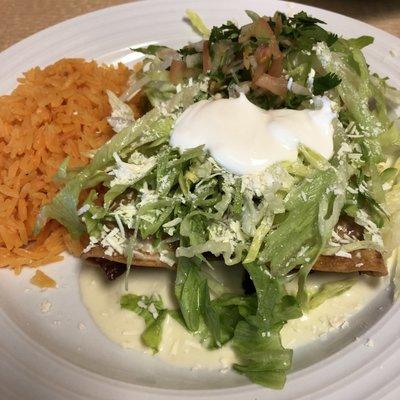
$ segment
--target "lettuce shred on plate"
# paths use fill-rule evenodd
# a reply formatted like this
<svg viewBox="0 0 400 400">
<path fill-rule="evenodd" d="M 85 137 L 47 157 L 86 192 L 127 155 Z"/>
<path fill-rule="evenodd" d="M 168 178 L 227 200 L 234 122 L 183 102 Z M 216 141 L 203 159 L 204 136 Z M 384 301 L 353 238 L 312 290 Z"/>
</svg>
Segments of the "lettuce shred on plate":
<svg viewBox="0 0 400 400">
<path fill-rule="evenodd" d="M 382 235 L 388 252 L 398 247 L 400 238 L 392 233 L 400 224 L 398 165 L 400 130 L 393 111 L 400 102 L 400 95 L 386 80 L 370 72 L 361 49 L 373 42 L 373 38 L 365 36 L 353 39 L 345 39 L 325 30 L 322 22 L 301 12 L 290 18 L 279 12 L 270 18 L 248 11 L 249 23 L 241 27 L 230 21 L 209 30 L 197 14 L 190 10 L 187 17 L 203 39 L 177 50 L 161 45 L 132 49 L 144 54 L 143 67 L 132 76 L 130 88 L 119 98 L 109 92 L 113 112 L 109 120 L 117 134 L 95 153 L 90 165 L 80 170 L 67 170 L 67 160 L 60 169 L 58 177 L 66 183 L 52 203 L 44 207 L 37 222 L 38 231 L 49 219 L 55 219 L 65 226 L 74 237 L 87 237 L 86 253 L 99 249 L 110 260 L 114 257 L 129 268 L 143 251 L 156 253 L 160 262 L 176 268 L 175 296 L 179 304 L 179 310 L 165 310 L 161 299 L 127 294 L 121 298 L 121 306 L 137 313 L 145 319 L 146 329 L 142 336 L 143 342 L 157 353 L 160 344 L 163 320 L 168 313 L 211 350 L 230 342 L 239 361 L 232 367 L 256 383 L 273 388 L 283 388 L 292 358 L 292 351 L 281 346 L 280 331 L 287 320 L 300 317 L 304 310 L 315 308 L 325 300 L 346 290 L 354 283 L 350 279 L 329 284 L 313 295 L 307 292 L 305 283 L 310 270 L 317 267 L 319 260 L 348 260 L 357 251 L 384 253 Z M 334 121 L 334 155 L 329 161 L 306 147 L 300 147 L 297 161 L 277 163 L 257 176 L 237 176 L 221 168 L 201 146 L 181 153 L 169 145 L 169 137 L 175 120 L 190 105 L 202 99 L 235 96 L 243 92 L 251 102 L 265 109 L 291 108 L 298 109 L 311 108 L 315 96 L 328 95 L 338 116 Z M 222 259 L 228 269 L 241 264 L 250 278 L 252 289 L 242 294 L 229 293 L 212 276 L 211 264 L 218 258 Z M 126 102 L 139 93 L 147 100 L 148 111 L 136 121 Z M 358 235 L 346 234 L 342 236 L 335 230 L 341 220 L 351 220 L 362 232 Z M 288 293 L 284 285 L 288 279 L 298 279 L 298 293 Z"/>
</svg>

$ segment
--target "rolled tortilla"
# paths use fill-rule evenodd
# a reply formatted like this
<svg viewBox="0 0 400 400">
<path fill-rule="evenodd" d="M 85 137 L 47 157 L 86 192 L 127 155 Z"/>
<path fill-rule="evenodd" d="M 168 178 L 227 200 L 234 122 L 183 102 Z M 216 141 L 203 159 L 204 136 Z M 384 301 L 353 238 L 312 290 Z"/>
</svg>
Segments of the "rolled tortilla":
<svg viewBox="0 0 400 400">
<path fill-rule="evenodd" d="M 351 257 L 345 257 L 334 255 L 329 256 L 321 255 L 311 269 L 315 271 L 327 272 L 348 273 L 359 272 L 378 277 L 384 276 L 388 274 L 382 255 L 378 251 L 370 249 L 363 249 L 348 253 Z M 104 249 L 99 245 L 94 247 L 87 252 L 83 253 L 81 257 L 98 265 L 103 269 L 108 279 L 112 280 L 122 274 L 126 269 L 126 259 L 124 256 L 117 254 L 110 256 L 105 254 Z M 173 269 L 176 267 L 167 264 L 162 261 L 159 253 L 142 250 L 139 251 L 135 250 L 133 256 L 132 267 L 163 268 Z M 363 239 L 363 228 L 355 223 L 354 220 L 348 217 L 342 217 L 339 222 L 335 230 L 339 236 L 343 237 L 346 235 L 359 240 Z"/>
</svg>

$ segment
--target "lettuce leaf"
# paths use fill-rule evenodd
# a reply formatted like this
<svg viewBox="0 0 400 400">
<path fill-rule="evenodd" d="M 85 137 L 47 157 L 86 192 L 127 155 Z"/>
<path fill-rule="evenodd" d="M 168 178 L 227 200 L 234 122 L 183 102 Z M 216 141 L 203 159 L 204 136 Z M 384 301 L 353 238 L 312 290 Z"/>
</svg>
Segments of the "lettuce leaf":
<svg viewBox="0 0 400 400">
<path fill-rule="evenodd" d="M 364 152 L 365 157 L 374 165 L 382 160 L 382 151 L 377 137 L 387 130 L 390 123 L 387 112 L 386 105 L 381 96 L 372 82 L 368 67 L 364 57 L 360 49 L 354 46 L 350 42 L 343 39 L 339 39 L 332 48 L 336 51 L 331 51 L 325 43 L 318 43 L 315 47 L 317 56 L 326 72 L 334 74 L 340 78 L 341 82 L 336 88 L 348 111 L 361 130 L 365 135 L 363 140 Z"/>
<path fill-rule="evenodd" d="M 234 369 L 244 374 L 253 382 L 265 386 L 278 389 L 283 387 L 286 379 L 286 373 L 290 369 L 292 360 L 292 350 L 283 348 L 280 337 L 280 330 L 287 320 L 300 317 L 302 313 L 296 298 L 287 294 L 282 280 L 272 277 L 265 266 L 255 263 L 250 263 L 245 265 L 256 288 L 257 300 L 257 311 L 248 307 L 246 310 L 241 310 L 244 319 L 237 324 L 234 335 L 232 346 L 240 362 L 234 365 Z"/>
<path fill-rule="evenodd" d="M 133 294 L 126 294 L 121 297 L 120 302 L 121 308 L 129 310 L 134 312 L 144 319 L 146 327 L 141 336 L 143 343 L 148 347 L 152 349 L 154 353 L 158 352 L 162 337 L 162 325 L 168 312 L 163 305 L 162 300 L 154 295 L 150 297 Z"/>
<path fill-rule="evenodd" d="M 337 171 L 333 168 L 317 171 L 310 180 L 304 180 L 299 186 L 289 193 L 286 203 L 287 214 L 284 220 L 266 237 L 264 249 L 260 257 L 264 261 L 270 263 L 270 267 L 272 275 L 277 276 L 284 276 L 295 267 L 298 266 L 307 259 L 312 260 L 318 255 L 322 248 L 323 242 L 321 237 L 320 214 L 322 204 L 330 202 L 335 193 L 328 190 L 338 184 L 338 178 Z M 302 248 L 307 248 L 302 260 L 298 255 Z M 336 213 L 332 228 L 339 218 L 340 211 Z"/>
<path fill-rule="evenodd" d="M 282 346 L 279 333 L 275 331 L 263 332 L 255 326 L 246 321 L 240 321 L 237 325 L 234 336 L 232 346 L 241 363 L 234 364 L 234 369 L 240 373 L 244 374 L 253 382 L 257 384 L 275 389 L 281 389 L 284 385 L 286 381 L 286 375 L 291 366 L 292 356 L 293 351 L 290 349 L 286 349 Z"/>
</svg>

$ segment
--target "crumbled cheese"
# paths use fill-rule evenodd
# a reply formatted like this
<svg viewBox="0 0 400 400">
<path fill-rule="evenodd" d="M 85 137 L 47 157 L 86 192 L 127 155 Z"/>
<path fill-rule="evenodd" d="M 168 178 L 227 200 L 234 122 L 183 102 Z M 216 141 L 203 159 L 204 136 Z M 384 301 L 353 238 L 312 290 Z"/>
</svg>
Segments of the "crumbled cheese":
<svg viewBox="0 0 400 400">
<path fill-rule="evenodd" d="M 130 229 L 133 229 L 134 225 L 135 218 L 137 211 L 135 204 L 131 203 L 127 204 L 120 204 L 115 210 L 112 214 L 116 219 L 118 218 L 121 222 L 122 223 Z"/>
<path fill-rule="evenodd" d="M 153 224 L 156 220 L 156 216 L 151 215 L 147 214 L 148 215 L 144 214 L 139 216 L 140 219 L 151 224 Z M 160 215 L 161 213 L 161 211 L 160 210 L 156 210 L 154 211 L 156 215 Z"/>
<path fill-rule="evenodd" d="M 328 48 L 324 42 L 319 42 L 313 46 L 312 50 L 314 50 L 320 61 L 323 67 L 326 68 L 328 67 L 332 60 L 330 59 L 332 58 L 330 52 Z"/>
<path fill-rule="evenodd" d="M 358 187 L 359 192 L 362 193 L 366 193 L 368 192 L 368 188 L 366 182 L 364 181 L 362 181 Z"/>
<path fill-rule="evenodd" d="M 165 228 L 169 228 L 174 227 L 179 224 L 181 223 L 182 219 L 183 218 L 178 217 L 174 219 L 163 224 L 162 226 Z"/>
<path fill-rule="evenodd" d="M 122 236 L 120 230 L 117 228 L 113 228 L 110 232 L 105 234 L 102 231 L 102 238 L 101 243 L 102 247 L 106 249 L 106 254 L 110 256 L 114 254 L 114 250 L 121 255 L 124 254 L 124 248 L 126 243 L 126 238 Z"/>
<path fill-rule="evenodd" d="M 258 197 L 272 195 L 281 189 L 288 190 L 293 185 L 294 179 L 287 171 L 287 170 L 280 165 L 276 164 L 268 168 L 263 172 L 255 174 L 243 175 L 242 178 L 242 184 L 241 189 L 242 193 L 248 190 L 253 193 Z"/>
<path fill-rule="evenodd" d="M 142 154 L 138 152 L 133 152 L 129 159 L 129 163 L 122 161 L 118 154 L 114 152 L 113 156 L 116 162 L 116 168 L 109 172 L 110 176 L 111 175 L 116 177 L 110 182 L 110 186 L 112 187 L 116 185 L 131 185 L 144 177 L 156 164 L 157 158 L 154 156 L 150 157 L 146 157 Z"/>
<path fill-rule="evenodd" d="M 168 228 L 164 228 L 165 234 L 166 232 L 169 236 L 173 236 L 174 235 L 176 231 L 176 227 L 170 227 Z"/>
<path fill-rule="evenodd" d="M 303 257 L 306 253 L 309 248 L 309 246 L 307 245 L 305 245 L 301 247 L 300 250 L 297 255 L 297 258 Z"/>
<path fill-rule="evenodd" d="M 241 227 L 240 222 L 231 220 L 228 225 L 221 223 L 212 223 L 208 228 L 210 239 L 216 242 L 225 243 L 229 243 L 233 247 L 239 242 L 243 242 L 244 238 Z"/>
<path fill-rule="evenodd" d="M 89 204 L 85 204 L 79 209 L 78 209 L 77 213 L 79 216 L 85 213 L 90 209 L 90 205 Z"/>
<path fill-rule="evenodd" d="M 139 208 L 140 207 L 148 203 L 150 203 L 154 202 L 158 200 L 158 195 L 156 191 L 148 188 L 148 184 L 145 180 L 142 187 L 139 189 L 140 195 L 140 201 L 138 204 Z"/>
<path fill-rule="evenodd" d="M 316 71 L 312 68 L 311 68 L 309 73 L 307 77 L 307 88 L 311 90 L 312 90 L 314 82 L 315 72 Z"/>
<path fill-rule="evenodd" d="M 145 301 L 139 300 L 137 304 L 140 308 L 146 309 L 147 307 L 145 303 L 143 302 Z"/>
<path fill-rule="evenodd" d="M 155 303 L 151 303 L 148 307 L 147 310 L 148 308 L 148 310 L 152 315 L 154 319 L 157 319 L 159 315 L 157 310 L 154 304 Z"/>
<path fill-rule="evenodd" d="M 383 241 L 379 229 L 375 223 L 371 220 L 365 210 L 358 210 L 355 217 L 355 221 L 360 225 L 364 227 L 366 230 L 371 236 L 371 240 L 376 244 L 379 246 L 383 246 Z"/>
<path fill-rule="evenodd" d="M 109 247 L 104 250 L 104 254 L 108 256 L 113 256 L 114 252 L 113 248 L 111 247 Z"/>
<path fill-rule="evenodd" d="M 117 97 L 114 93 L 107 89 L 107 94 L 112 111 L 111 115 L 107 120 L 111 127 L 117 132 L 119 132 L 128 126 L 134 121 L 134 117 L 132 109 L 126 104 Z"/>
<path fill-rule="evenodd" d="M 40 309 L 42 313 L 48 313 L 50 310 L 52 306 L 52 303 L 46 299 L 46 300 L 43 301 L 40 305 Z"/>
<path fill-rule="evenodd" d="M 287 90 L 290 91 L 291 91 L 293 83 L 293 78 L 291 77 L 289 77 L 287 85 Z"/>
<path fill-rule="evenodd" d="M 172 267 L 173 266 L 174 266 L 176 261 L 174 256 L 173 253 L 167 250 L 162 250 L 160 253 L 160 261 Z"/>
<path fill-rule="evenodd" d="M 368 339 L 365 345 L 370 348 L 373 348 L 375 345 L 373 340 L 372 339 Z"/>
<path fill-rule="evenodd" d="M 345 142 L 343 142 L 337 153 L 339 157 L 341 157 L 345 155 L 345 154 L 352 153 L 352 148 L 349 143 Z"/>
<path fill-rule="evenodd" d="M 335 253 L 336 256 L 346 258 L 350 258 L 351 260 L 352 256 L 351 253 L 347 252 L 343 250 L 340 250 Z"/>
<path fill-rule="evenodd" d="M 333 231 L 332 234 L 332 242 L 336 244 L 333 245 L 346 244 L 350 243 L 356 240 L 355 239 L 355 238 L 350 237 L 348 234 L 343 233 L 341 237 L 336 231 Z M 341 231 L 344 229 L 340 226 L 338 226 L 338 230 Z"/>
<path fill-rule="evenodd" d="M 349 193 L 354 194 L 358 194 L 358 190 L 351 187 L 352 186 L 347 186 L 346 189 Z"/>
<path fill-rule="evenodd" d="M 79 322 L 78 327 L 78 329 L 82 331 L 86 329 L 86 325 L 82 322 Z"/>
<path fill-rule="evenodd" d="M 86 253 L 94 247 L 98 243 L 98 239 L 96 237 L 92 236 L 90 236 L 89 239 L 89 243 L 85 249 L 84 248 L 83 253 Z"/>
</svg>

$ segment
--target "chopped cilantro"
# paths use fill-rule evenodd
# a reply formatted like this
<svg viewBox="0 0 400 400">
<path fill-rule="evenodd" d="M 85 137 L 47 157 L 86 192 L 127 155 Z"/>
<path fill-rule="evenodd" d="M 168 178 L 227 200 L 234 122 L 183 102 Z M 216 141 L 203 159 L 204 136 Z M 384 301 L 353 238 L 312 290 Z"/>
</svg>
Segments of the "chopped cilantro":
<svg viewBox="0 0 400 400">
<path fill-rule="evenodd" d="M 339 85 L 341 83 L 341 79 L 334 73 L 327 73 L 326 75 L 315 77 L 313 85 L 313 93 L 316 95 L 321 95 L 327 91 L 332 89 Z"/>
</svg>

